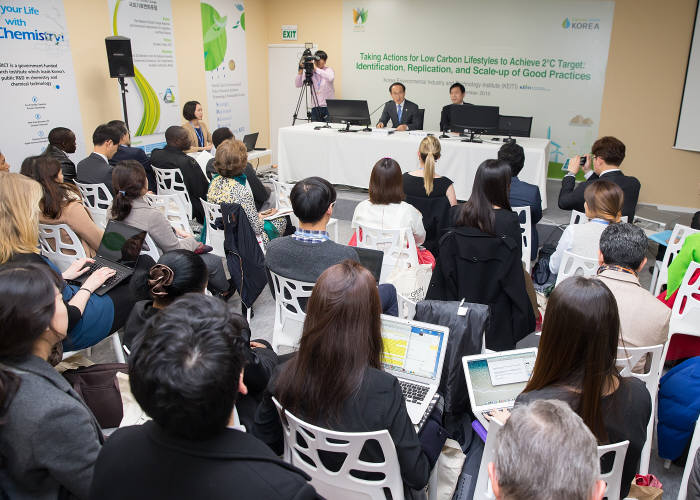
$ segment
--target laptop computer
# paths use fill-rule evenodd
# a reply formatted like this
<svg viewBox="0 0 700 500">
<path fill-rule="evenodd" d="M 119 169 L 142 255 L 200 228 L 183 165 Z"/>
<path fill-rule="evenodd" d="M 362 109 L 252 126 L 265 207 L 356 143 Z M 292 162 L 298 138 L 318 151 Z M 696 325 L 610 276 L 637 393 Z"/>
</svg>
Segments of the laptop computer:
<svg viewBox="0 0 700 500">
<path fill-rule="evenodd" d="M 415 426 L 419 423 L 438 388 L 446 351 L 449 331 L 447 327 L 382 315 L 381 320 L 382 324 L 381 331 L 383 346 L 382 364 L 385 371 L 397 377 L 403 393 L 409 417 Z"/>
<path fill-rule="evenodd" d="M 384 251 L 359 247 L 353 247 L 356 251 L 358 255 L 360 263 L 371 272 L 377 283 L 379 283 L 383 261 L 384 255 Z"/>
<path fill-rule="evenodd" d="M 472 411 L 484 428 L 488 429 L 488 421 L 484 414 L 496 409 L 509 409 L 513 407 L 516 398 L 522 392 L 530 378 L 533 370 L 537 353 L 537 348 L 527 348 L 514 350 L 465 356 L 462 359 L 469 397 Z"/>
<path fill-rule="evenodd" d="M 245 135 L 243 138 L 243 142 L 245 145 L 248 152 L 253 151 L 255 150 L 255 146 L 258 138 L 259 133 L 255 131 L 255 133 Z"/>
<path fill-rule="evenodd" d="M 95 293 L 99 295 L 103 295 L 120 283 L 132 275 L 138 261 L 147 232 L 118 221 L 110 220 L 107 224 L 105 231 L 93 263 L 90 266 L 90 270 L 75 280 L 82 284 L 91 273 L 102 267 L 108 267 L 115 270 L 116 274 L 107 280 Z"/>
</svg>

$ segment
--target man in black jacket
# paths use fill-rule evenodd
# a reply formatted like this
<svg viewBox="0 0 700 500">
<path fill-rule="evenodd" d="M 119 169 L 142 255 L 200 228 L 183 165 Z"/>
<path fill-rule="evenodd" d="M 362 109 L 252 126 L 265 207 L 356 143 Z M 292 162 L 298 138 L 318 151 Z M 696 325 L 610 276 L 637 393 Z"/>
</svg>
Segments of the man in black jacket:
<svg viewBox="0 0 700 500">
<path fill-rule="evenodd" d="M 206 200 L 209 183 L 196 160 L 184 152 L 190 147 L 189 136 L 186 130 L 180 126 L 171 126 L 165 131 L 166 146 L 162 149 L 154 149 L 151 154 L 151 162 L 154 167 L 160 169 L 179 169 L 181 173 L 192 207 L 192 214 L 194 219 L 203 224 L 204 220 L 204 212 L 199 198 Z"/>
<path fill-rule="evenodd" d="M 131 147 L 131 142 L 130 133 L 124 121 L 118 120 L 111 120 L 107 125 L 117 128 L 120 132 L 121 136 L 118 149 L 114 156 L 109 161 L 110 165 L 114 166 L 121 161 L 130 160 L 135 160 L 142 164 L 145 171 L 148 182 L 148 186 L 149 190 L 155 193 L 157 190 L 155 175 L 153 171 L 150 159 L 142 148 L 135 147 Z"/>
<path fill-rule="evenodd" d="M 80 161 L 77 165 L 77 175 L 76 180 L 81 183 L 90 184 L 97 184 L 102 183 L 106 185 L 109 190 L 113 195 L 112 176 L 112 168 L 109 163 L 109 159 L 116 153 L 119 144 L 120 134 L 116 128 L 104 124 L 98 126 L 95 130 L 92 137 L 94 148 L 93 152 L 86 158 Z"/>
<path fill-rule="evenodd" d="M 95 466 L 90 498 L 104 500 L 129 498 L 168 499 L 184 498 L 229 499 L 313 499 L 317 496 L 305 473 L 279 459 L 266 445 L 245 431 L 235 419 L 234 404 L 238 395 L 248 392 L 243 379 L 247 345 L 240 333 L 245 320 L 230 311 L 224 301 L 199 294 L 187 294 L 154 316 L 138 339 L 129 361 L 129 372 L 132 391 L 138 403 L 153 420 L 141 426 L 126 427 L 116 431 L 102 449 Z"/>
<path fill-rule="evenodd" d="M 386 102 L 378 123 L 376 128 L 381 128 L 385 127 L 390 119 L 393 127 L 400 131 L 422 129 L 422 124 L 419 115 L 419 109 L 418 105 L 405 99 L 405 87 L 403 83 L 395 82 L 389 88 L 391 100 Z"/>
<path fill-rule="evenodd" d="M 76 168 L 74 163 L 65 153 L 73 154 L 76 150 L 76 136 L 70 129 L 63 127 L 56 127 L 49 132 L 48 139 L 49 144 L 46 149 L 42 154 L 50 156 L 58 160 L 63 174 L 64 182 L 73 182 L 76 177 Z"/>
<path fill-rule="evenodd" d="M 584 204 L 584 191 L 589 184 L 601 178 L 617 184 L 622 190 L 624 194 L 624 199 L 622 211 L 622 216 L 627 216 L 629 224 L 633 222 L 641 185 L 637 178 L 624 175 L 619 168 L 625 156 L 625 145 L 617 138 L 610 136 L 605 136 L 595 141 L 592 147 L 590 155 L 585 155 L 586 159 L 583 170 L 587 180 L 575 186 L 575 177 L 581 168 L 580 163 L 581 156 L 577 156 L 569 160 L 568 172 L 563 179 L 558 201 L 559 208 L 563 210 L 575 210 L 585 213 Z"/>
</svg>

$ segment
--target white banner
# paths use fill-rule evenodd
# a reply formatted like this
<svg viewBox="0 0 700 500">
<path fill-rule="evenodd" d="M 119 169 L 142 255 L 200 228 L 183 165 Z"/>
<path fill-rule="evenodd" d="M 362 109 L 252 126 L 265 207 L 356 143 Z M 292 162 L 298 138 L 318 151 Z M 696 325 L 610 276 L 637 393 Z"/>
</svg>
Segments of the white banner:
<svg viewBox="0 0 700 500">
<path fill-rule="evenodd" d="M 343 6 L 343 97 L 349 99 L 367 99 L 371 110 L 390 99 L 388 88 L 390 83 L 401 80 L 406 86 L 406 98 L 425 109 L 424 129 L 438 131 L 441 108 L 449 103 L 449 85 L 460 81 L 466 88 L 465 101 L 474 104 L 500 106 L 501 115 L 533 116 L 531 137 L 551 138 L 550 174 L 556 173 L 566 156 L 587 153 L 597 136 L 614 7 L 614 1 L 561 0 L 556 2 L 524 2 L 520 0 L 500 0 L 496 2 L 437 0 L 429 2 L 406 0 L 399 3 L 391 0 L 345 0 Z M 372 118 L 375 124 L 379 117 L 377 113 Z"/>
<path fill-rule="evenodd" d="M 132 141 L 132 146 L 143 147 L 148 154 L 152 149 L 164 146 L 164 132 L 169 126 L 184 123 L 178 103 L 178 94 L 172 14 L 170 0 L 136 0 L 132 1 L 108 0 L 112 34 L 130 38 L 134 65 L 135 76 L 128 79 L 127 110 Z"/>
<path fill-rule="evenodd" d="M 22 161 L 28 156 L 40 154 L 46 147 L 48 134 L 51 129 L 59 126 L 71 129 L 77 137 L 77 152 L 71 157 L 75 163 L 84 157 L 84 140 L 64 10 L 62 2 L 53 0 L 38 0 L 28 1 L 6 0 L 0 6 L 0 103 L 5 118 L 0 126 L 0 150 L 5 156 L 13 171 L 18 171 Z"/>
<path fill-rule="evenodd" d="M 208 104 L 209 127 L 212 131 L 221 127 L 229 127 L 239 141 L 249 130 L 248 76 L 247 71 L 245 29 L 245 12 L 243 3 L 229 0 L 201 0 L 201 11 Z"/>
</svg>

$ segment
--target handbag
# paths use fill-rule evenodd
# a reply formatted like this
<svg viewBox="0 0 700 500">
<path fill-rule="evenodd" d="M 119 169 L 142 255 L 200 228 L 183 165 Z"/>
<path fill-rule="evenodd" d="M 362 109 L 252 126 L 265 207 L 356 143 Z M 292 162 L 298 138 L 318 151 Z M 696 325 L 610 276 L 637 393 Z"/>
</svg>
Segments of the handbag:
<svg viewBox="0 0 700 500">
<path fill-rule="evenodd" d="M 121 363 L 106 363 L 93 365 L 64 371 L 63 375 L 93 413 L 102 428 L 113 428 L 118 427 L 123 417 L 122 401 L 116 374 L 119 372 L 128 373 L 128 365 Z"/>
<path fill-rule="evenodd" d="M 418 266 L 404 267 L 406 266 L 396 266 L 388 277 L 387 282 L 393 285 L 396 289 L 397 293 L 410 300 L 417 303 L 425 298 L 432 276 L 432 268 L 431 264 L 418 264 Z"/>
</svg>

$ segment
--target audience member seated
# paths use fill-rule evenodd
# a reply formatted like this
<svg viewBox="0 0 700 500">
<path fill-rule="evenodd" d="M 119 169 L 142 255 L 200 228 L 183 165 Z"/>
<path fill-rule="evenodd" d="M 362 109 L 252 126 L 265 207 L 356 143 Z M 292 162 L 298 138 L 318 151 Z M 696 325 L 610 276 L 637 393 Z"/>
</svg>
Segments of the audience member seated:
<svg viewBox="0 0 700 500">
<path fill-rule="evenodd" d="M 109 161 L 110 165 L 115 166 L 121 161 L 130 160 L 136 160 L 143 166 L 148 180 L 149 191 L 154 193 L 157 192 L 157 185 L 154 171 L 153 171 L 150 159 L 142 148 L 132 147 L 130 133 L 125 123 L 120 120 L 111 120 L 108 125 L 118 129 L 121 135 L 119 145 L 117 151 Z"/>
<path fill-rule="evenodd" d="M 569 404 L 581 417 L 601 445 L 629 440 L 621 481 L 621 498 L 627 496 L 631 482 L 639 468 L 641 452 L 647 436 L 646 432 L 651 412 L 651 399 L 643 381 L 633 377 L 620 377 L 615 365 L 620 332 L 620 322 L 615 297 L 599 279 L 571 276 L 556 287 L 549 298 L 537 357 L 532 375 L 526 387 L 516 400 L 516 406 L 540 399 L 559 399 Z M 609 470 L 613 460 L 602 460 L 602 471 Z"/>
<path fill-rule="evenodd" d="M 7 162 L 5 156 L 0 151 L 0 172 L 9 172 L 10 170 L 10 166 Z"/>
<path fill-rule="evenodd" d="M 93 468 L 104 439 L 98 422 L 72 386 L 48 362 L 55 348 L 66 336 L 70 317 L 60 293 L 61 279 L 46 266 L 28 263 L 2 267 L 0 271 L 0 409 L 0 454 L 2 458 L 2 469 L 0 473 L 0 496 L 4 498 L 87 498 L 93 475 Z"/>
<path fill-rule="evenodd" d="M 466 203 L 453 207 L 451 211 L 455 226 L 441 242 L 440 255 L 425 299 L 458 301 L 464 299 L 468 302 L 489 304 L 491 313 L 491 320 L 486 334 L 486 347 L 497 351 L 514 349 L 517 342 L 535 330 L 535 317 L 525 284 L 525 275 L 521 261 L 522 247 L 518 217 L 510 208 L 508 197 L 511 173 L 509 165 L 502 161 L 491 159 L 481 163 L 477 170 L 470 198 Z"/>
<path fill-rule="evenodd" d="M 212 148 L 212 137 L 206 124 L 203 120 L 203 110 L 201 104 L 196 101 L 187 101 L 183 107 L 183 116 L 186 120 L 182 126 L 187 132 L 189 139 L 189 147 L 187 152 L 210 151 Z"/>
<path fill-rule="evenodd" d="M 511 169 L 511 181 L 509 193 L 509 200 L 512 207 L 517 207 L 530 206 L 531 231 L 530 235 L 531 249 L 530 261 L 536 260 L 539 244 L 538 236 L 536 225 L 542 218 L 542 204 L 539 187 L 522 181 L 518 178 L 518 174 L 522 171 L 524 165 L 525 157 L 523 148 L 515 142 L 505 144 L 498 150 L 498 159 L 507 162 Z M 523 218 L 520 222 L 525 222 Z"/>
<path fill-rule="evenodd" d="M 381 370 L 382 343 L 379 299 L 374 279 L 370 272 L 354 261 L 346 260 L 325 270 L 317 281 L 309 301 L 298 353 L 273 373 L 269 388 L 258 410 L 253 433 L 280 455 L 284 443 L 282 429 L 272 397 L 276 398 L 284 408 L 296 416 L 312 424 L 337 431 L 360 432 L 388 430 L 395 445 L 402 479 L 410 488 L 421 489 L 427 484 L 430 471 L 430 464 L 407 413 L 404 399 L 397 378 Z M 378 447 L 367 444 L 365 460 L 370 461 L 381 458 Z M 329 457 L 328 467 L 333 468 L 334 457 Z"/>
<path fill-rule="evenodd" d="M 403 189 L 406 196 L 406 202 L 413 206 L 421 212 L 426 233 L 424 245 L 434 256 L 438 256 L 438 243 L 443 229 L 449 226 L 449 207 L 458 204 L 452 180 L 435 174 L 436 163 L 441 154 L 440 141 L 433 135 L 425 137 L 421 142 L 418 153 L 419 169 L 403 174 Z"/>
<path fill-rule="evenodd" d="M 247 161 L 247 149 L 243 143 L 234 139 L 230 139 L 222 142 L 216 150 L 215 162 L 214 166 L 219 175 L 212 180 L 207 193 L 207 200 L 212 203 L 237 203 L 243 208 L 256 235 L 261 238 L 265 246 L 273 239 L 284 234 L 287 223 L 287 217 L 278 217 L 271 220 L 264 220 L 265 216 L 256 210 L 252 191 L 246 187 L 247 177 L 244 172 Z M 276 210 L 272 209 L 271 215 Z"/>
<path fill-rule="evenodd" d="M 157 314 L 138 339 L 129 361 L 130 386 L 135 399 L 152 420 L 140 426 L 123 427 L 114 432 L 100 453 L 95 468 L 90 498 L 97 500 L 132 498 L 164 499 L 187 498 L 228 499 L 232 497 L 253 500 L 270 498 L 291 499 L 317 498 L 313 487 L 307 483 L 309 477 L 291 465 L 285 463 L 242 427 L 234 417 L 234 403 L 239 395 L 245 395 L 244 370 L 247 359 L 247 343 L 240 334 L 245 320 L 230 311 L 224 301 L 199 294 L 187 294 Z"/>
<path fill-rule="evenodd" d="M 115 188 L 115 196 L 107 217 L 140 229 L 147 231 L 160 251 L 167 252 L 177 249 L 183 249 L 202 253 L 202 258 L 207 265 L 210 289 L 216 293 L 227 292 L 229 288 L 229 283 L 224 272 L 222 259 L 214 254 L 205 253 L 207 249 L 204 245 L 196 240 L 193 235 L 172 227 L 170 223 L 160 210 L 148 204 L 143 197 L 147 191 L 147 181 L 145 173 L 140 164 L 134 160 L 127 160 L 115 166 L 113 174 L 113 181 Z"/>
<path fill-rule="evenodd" d="M 44 224 L 66 224 L 73 230 L 80 239 L 88 257 L 94 256 L 100 244 L 104 230 L 95 224 L 82 202 L 82 197 L 78 189 L 71 183 L 64 182 L 63 175 L 60 163 L 53 157 L 49 155 L 27 157 L 22 164 L 21 173 L 38 181 L 43 190 L 43 196 L 41 204 L 40 222 Z"/>
<path fill-rule="evenodd" d="M 190 144 L 188 133 L 182 126 L 171 126 L 165 131 L 166 146 L 161 149 L 154 149 L 151 153 L 151 162 L 153 167 L 161 169 L 179 169 L 192 205 L 193 218 L 200 223 L 204 224 L 204 214 L 200 199 L 205 199 L 208 186 L 208 182 L 197 161 L 185 153 Z"/>
<path fill-rule="evenodd" d="M 119 145 L 121 135 L 118 129 L 105 124 L 98 126 L 95 130 L 92 138 L 94 146 L 94 151 L 86 158 L 80 161 L 77 165 L 77 174 L 76 180 L 81 183 L 90 184 L 97 184 L 102 183 L 106 185 L 109 191 L 113 194 L 112 179 L 112 168 L 108 161 L 113 157 L 117 150 Z"/>
<path fill-rule="evenodd" d="M 347 259 L 359 262 L 357 252 L 351 247 L 335 243 L 330 238 L 326 230 L 327 224 L 331 217 L 336 199 L 336 190 L 328 181 L 319 177 L 310 177 L 296 183 L 290 194 L 290 199 L 295 216 L 299 219 L 299 227 L 294 234 L 271 241 L 265 255 L 266 265 L 272 272 L 287 278 L 310 283 L 314 283 L 326 269 Z M 378 287 L 383 313 L 398 316 L 398 307 L 395 287 L 390 284 L 382 284 Z"/>
<path fill-rule="evenodd" d="M 595 141 L 590 155 L 585 155 L 586 160 L 583 169 L 587 181 L 575 185 L 575 177 L 581 168 L 579 155 L 570 159 L 567 174 L 563 179 L 558 199 L 559 208 L 563 210 L 576 210 L 583 213 L 585 198 L 584 193 L 588 185 L 601 178 L 614 183 L 618 185 L 624 193 L 624 204 L 622 210 L 622 216 L 627 216 L 629 224 L 633 222 L 641 185 L 637 178 L 624 175 L 620 168 L 625 156 L 625 145 L 615 137 L 605 136 Z"/>
<path fill-rule="evenodd" d="M 76 167 L 72 160 L 68 157 L 66 153 L 73 154 L 76 150 L 76 136 L 70 129 L 63 127 L 56 127 L 49 132 L 48 139 L 48 145 L 46 149 L 42 154 L 52 157 L 59 161 L 63 175 L 64 181 L 72 183 L 76 177 Z"/>
<path fill-rule="evenodd" d="M 565 251 L 569 251 L 580 256 L 590 258 L 597 258 L 600 235 L 610 223 L 618 223 L 621 218 L 621 209 L 623 205 L 623 191 L 615 184 L 604 179 L 590 184 L 586 187 L 585 194 L 586 200 L 584 204 L 585 213 L 589 221 L 582 224 L 570 224 L 564 230 L 555 250 L 549 260 L 550 271 L 554 274 L 558 274 Z"/>
<path fill-rule="evenodd" d="M 68 336 L 63 342 L 64 351 L 82 349 L 94 345 L 123 326 L 134 304 L 126 284 L 121 284 L 100 297 L 93 293 L 116 272 L 105 266 L 92 273 L 81 285 L 62 284 L 61 291 L 67 304 L 69 313 Z M 4 235 L 0 240 L 0 268 L 11 263 L 36 263 L 50 268 L 59 273 L 58 269 L 51 262 L 40 255 L 38 244 L 38 232 L 39 206 L 43 195 L 41 185 L 30 178 L 14 173 L 0 173 L 0 234 Z M 73 280 L 84 274 L 90 269 L 85 266 L 92 260 L 78 259 L 61 274 L 64 280 Z M 143 259 L 146 264 L 149 259 Z"/>
<path fill-rule="evenodd" d="M 421 213 L 415 208 L 404 201 L 403 180 L 400 166 L 394 159 L 386 157 L 378 161 L 374 166 L 371 173 L 369 184 L 369 199 L 361 202 L 356 206 L 353 216 L 351 227 L 354 229 L 360 226 L 365 226 L 384 230 L 407 229 L 412 232 L 417 246 L 424 242 L 426 234 L 423 224 Z M 351 245 L 355 238 L 353 234 Z"/>
<path fill-rule="evenodd" d="M 598 277 L 610 290 L 615 297 L 620 319 L 620 346 L 631 347 L 645 347 L 666 343 L 671 312 L 647 290 L 641 286 L 638 276 L 647 261 L 646 254 L 648 246 L 647 236 L 641 228 L 629 223 L 607 225 L 600 238 L 599 264 Z M 644 361 L 643 359 L 633 368 L 635 372 L 644 373 Z"/>
<path fill-rule="evenodd" d="M 243 173 L 245 174 L 253 195 L 256 210 L 260 211 L 270 199 L 271 189 L 263 184 L 257 176 L 256 172 L 250 162 L 247 162 Z M 217 148 L 224 140 L 235 139 L 234 135 L 229 128 L 223 128 L 215 129 L 212 135 L 214 147 Z M 206 175 L 210 181 L 217 173 L 215 167 L 215 158 L 210 158 L 206 166 Z"/>
<path fill-rule="evenodd" d="M 599 479 L 600 471 L 596 440 L 581 418 L 572 411 L 566 404 L 556 400 L 536 400 L 528 404 L 522 404 L 514 408 L 512 413 L 499 433 L 494 462 L 488 463 L 488 472 L 496 500 L 564 499 L 571 500 L 603 500 L 606 486 L 604 481 Z"/>
</svg>

